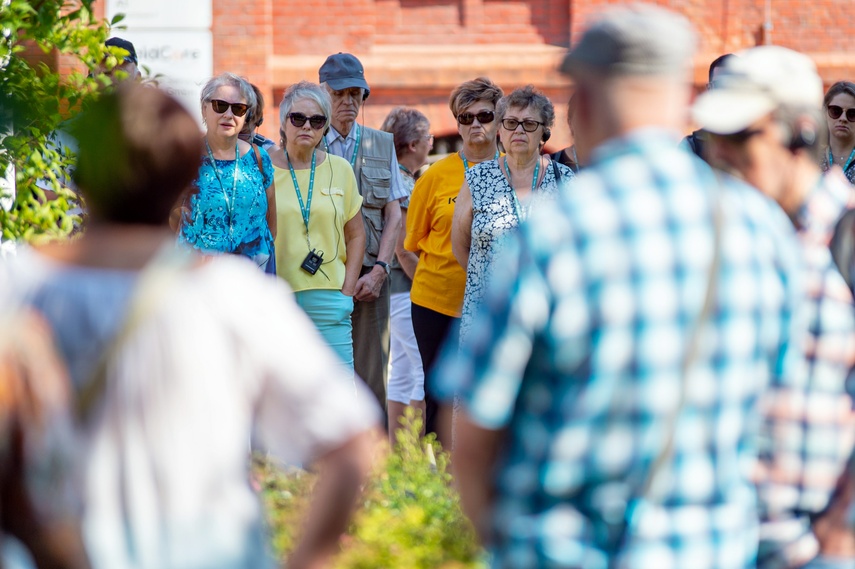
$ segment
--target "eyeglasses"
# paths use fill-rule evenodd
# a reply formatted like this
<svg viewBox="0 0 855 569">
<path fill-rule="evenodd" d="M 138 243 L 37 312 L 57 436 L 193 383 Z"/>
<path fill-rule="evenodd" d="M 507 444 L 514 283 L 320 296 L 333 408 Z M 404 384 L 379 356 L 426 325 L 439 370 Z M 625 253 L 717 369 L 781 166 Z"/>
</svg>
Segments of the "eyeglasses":
<svg viewBox="0 0 855 569">
<path fill-rule="evenodd" d="M 427 135 L 423 137 L 423 139 L 428 141 L 429 145 L 432 147 L 434 143 L 434 135 L 430 134 Z"/>
<path fill-rule="evenodd" d="M 834 119 L 838 119 L 842 116 L 844 112 L 843 108 L 837 105 L 828 105 L 827 109 L 827 113 L 830 118 Z M 855 108 L 849 108 L 845 110 L 846 121 L 850 122 L 855 122 Z"/>
<path fill-rule="evenodd" d="M 462 113 L 457 116 L 458 123 L 462 125 L 472 125 L 476 118 L 480 124 L 485 124 L 490 123 L 494 120 L 495 116 L 493 111 L 481 111 L 475 114 L 467 112 Z"/>
<path fill-rule="evenodd" d="M 301 113 L 294 112 L 287 115 L 292 125 L 299 128 L 304 126 L 307 120 L 313 130 L 320 130 L 327 124 L 327 117 L 323 115 L 315 115 L 308 117 Z"/>
<path fill-rule="evenodd" d="M 536 131 L 539 126 L 543 126 L 545 123 L 529 119 L 521 121 L 514 119 L 503 119 L 501 122 L 503 127 L 510 132 L 516 130 L 519 125 L 523 125 L 523 130 L 530 133 Z"/>
<path fill-rule="evenodd" d="M 212 99 L 210 102 L 214 111 L 218 114 L 224 114 L 230 106 L 235 117 L 242 117 L 248 112 L 248 105 L 243 103 L 230 103 L 226 101 L 216 99 Z"/>
</svg>

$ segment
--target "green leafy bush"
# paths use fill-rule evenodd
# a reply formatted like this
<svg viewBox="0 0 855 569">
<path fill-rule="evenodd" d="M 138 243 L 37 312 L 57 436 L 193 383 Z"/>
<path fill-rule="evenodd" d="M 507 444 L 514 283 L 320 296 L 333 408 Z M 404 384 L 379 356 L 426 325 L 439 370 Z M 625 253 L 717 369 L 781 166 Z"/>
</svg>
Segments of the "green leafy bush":
<svg viewBox="0 0 855 569">
<path fill-rule="evenodd" d="M 448 455 L 441 451 L 433 436 L 419 438 L 422 422 L 408 410 L 403 429 L 398 431 L 396 448 L 380 461 L 365 490 L 362 504 L 342 542 L 342 550 L 332 564 L 336 569 L 473 569 L 486 567 L 481 549 L 477 544 L 473 530 L 460 509 L 458 496 L 452 486 L 448 466 Z M 298 471 L 284 471 L 262 462 L 256 468 L 256 475 L 263 480 L 263 494 L 270 521 L 274 550 L 280 555 L 286 555 L 293 545 L 299 522 L 307 506 L 314 480 L 313 475 Z"/>
<path fill-rule="evenodd" d="M 110 80 L 102 73 L 90 78 L 88 73 L 106 58 L 106 68 L 113 68 L 118 62 L 114 48 L 104 48 L 110 25 L 93 17 L 91 0 L 0 0 L 0 177 L 10 164 L 14 168 L 17 191 L 14 206 L 10 211 L 0 210 L 0 239 L 33 241 L 69 235 L 75 220 L 68 214 L 74 195 L 67 187 L 67 173 L 74 157 L 57 151 L 57 146 L 47 140 L 89 100 L 97 95 L 98 88 Z M 33 66 L 25 56 L 28 47 L 35 47 L 46 53 L 56 53 L 73 57 L 81 68 L 64 76 L 44 63 Z M 44 191 L 35 184 L 45 179 L 58 199 L 47 199 Z M 117 23 L 121 18 L 117 16 L 111 24 Z"/>
</svg>

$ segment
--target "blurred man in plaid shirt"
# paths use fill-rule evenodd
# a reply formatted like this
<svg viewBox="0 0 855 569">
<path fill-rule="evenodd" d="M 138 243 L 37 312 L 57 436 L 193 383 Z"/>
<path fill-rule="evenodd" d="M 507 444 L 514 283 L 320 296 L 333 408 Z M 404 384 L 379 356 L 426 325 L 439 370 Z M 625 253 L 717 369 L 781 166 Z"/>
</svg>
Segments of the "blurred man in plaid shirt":
<svg viewBox="0 0 855 569">
<path fill-rule="evenodd" d="M 593 569 L 743 569 L 755 565 L 762 530 L 765 555 L 776 556 L 798 540 L 791 525 L 809 526 L 809 515 L 824 508 L 846 456 L 849 403 L 842 389 L 855 345 L 851 300 L 832 266 L 826 246 L 799 247 L 793 225 L 776 203 L 748 185 L 713 169 L 676 145 L 688 111 L 693 34 L 685 19 L 654 7 L 614 9 L 588 28 L 562 65 L 573 78 L 578 105 L 577 137 L 591 153 L 579 157 L 587 167 L 549 208 L 537 209 L 511 240 L 469 336 L 456 354 L 448 354 L 434 377 L 445 400 L 457 395 L 462 407 L 452 458 L 463 506 L 492 553 L 494 567 Z M 772 158 L 807 154 L 811 145 L 793 144 L 776 123 L 760 123 L 773 109 L 764 111 L 734 130 L 733 144 L 769 141 L 745 127 L 768 129 L 782 149 L 744 157 L 779 182 L 803 181 L 801 170 L 770 167 Z M 821 239 L 813 225 L 828 222 L 811 209 L 798 224 L 804 240 Z M 810 302 L 805 302 L 803 253 L 809 258 Z M 719 115 L 737 120 L 739 95 Z M 834 193 L 815 202 L 820 210 L 833 202 Z M 758 108 L 748 92 L 746 105 L 752 112 Z M 806 343 L 807 318 L 813 331 Z M 808 187 L 820 182 L 818 171 Z"/>
<path fill-rule="evenodd" d="M 712 157 L 780 204 L 795 225 L 802 247 L 805 264 L 807 334 L 805 348 L 809 368 L 805 385 L 771 391 L 765 402 L 770 436 L 761 456 L 763 466 L 758 485 L 762 515 L 758 568 L 799 568 L 817 554 L 818 546 L 811 520 L 823 512 L 852 448 L 853 420 L 852 401 L 844 388 L 855 364 L 855 313 L 851 292 L 832 259 L 829 244 L 840 216 L 855 205 L 855 191 L 837 167 L 823 177 L 818 165 L 824 121 L 822 114 L 823 86 L 812 61 L 806 56 L 775 45 L 750 49 L 727 61 L 717 76 L 717 88 L 700 96 L 694 108 L 695 120 L 711 135 L 710 150 Z M 827 548 L 823 557 L 816 560 L 816 567 L 854 568 L 855 557 Z"/>
</svg>

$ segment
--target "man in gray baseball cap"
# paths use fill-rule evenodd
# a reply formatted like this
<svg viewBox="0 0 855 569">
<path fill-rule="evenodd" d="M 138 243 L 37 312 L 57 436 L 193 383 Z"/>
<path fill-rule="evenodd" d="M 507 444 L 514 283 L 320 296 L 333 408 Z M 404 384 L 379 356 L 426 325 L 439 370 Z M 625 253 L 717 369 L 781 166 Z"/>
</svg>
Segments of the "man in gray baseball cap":
<svg viewBox="0 0 855 569">
<path fill-rule="evenodd" d="M 348 160 L 353 168 L 363 203 L 362 209 L 366 238 L 363 266 L 356 287 L 352 317 L 352 330 L 355 373 L 369 385 L 381 406 L 385 406 L 390 342 L 390 267 L 401 222 L 399 200 L 407 197 L 400 175 L 392 134 L 357 124 L 359 109 L 370 92 L 361 62 L 351 54 L 339 53 L 329 56 L 319 70 L 319 81 L 330 93 L 332 104 L 331 126 L 323 139 L 327 151 Z"/>
<path fill-rule="evenodd" d="M 688 116 L 695 33 L 683 17 L 654 6 L 612 9 L 588 27 L 561 67 L 572 76 L 578 105 L 575 125 L 585 169 L 549 207 L 536 208 L 507 245 L 508 253 L 498 263 L 471 332 L 457 354 L 446 356 L 433 378 L 443 399 L 458 398 L 461 408 L 452 460 L 463 507 L 492 552 L 495 567 L 746 569 L 756 557 L 758 517 L 755 489 L 744 466 L 756 459 L 756 401 L 766 385 L 796 382 L 804 366 L 801 351 L 789 341 L 797 267 L 793 228 L 775 205 L 737 180 L 719 179 L 705 162 L 677 147 Z"/>
<path fill-rule="evenodd" d="M 779 203 L 796 227 L 805 261 L 804 278 L 809 286 L 801 300 L 807 319 L 807 329 L 797 340 L 804 344 L 810 367 L 804 385 L 775 387 L 769 392 L 769 421 L 782 436 L 770 441 L 772 447 L 760 449 L 772 459 L 765 463 L 758 484 L 761 509 L 760 547 L 757 568 L 801 568 L 817 554 L 819 536 L 826 559 L 816 561 L 818 568 L 845 568 L 855 567 L 852 549 L 855 544 L 855 521 L 845 522 L 846 516 L 821 516 L 852 451 L 852 430 L 855 418 L 845 386 L 855 367 L 855 316 L 852 295 L 829 253 L 829 245 L 841 214 L 855 206 L 855 191 L 836 166 L 823 177 L 818 165 L 822 127 L 823 84 L 810 57 L 779 46 L 764 46 L 746 50 L 725 63 L 717 78 L 717 87 L 699 97 L 692 112 L 697 123 L 710 133 L 709 150 L 714 159 Z M 853 508 L 853 498 L 840 491 L 831 511 Z M 854 471 L 847 473 L 840 488 L 855 488 Z"/>
</svg>

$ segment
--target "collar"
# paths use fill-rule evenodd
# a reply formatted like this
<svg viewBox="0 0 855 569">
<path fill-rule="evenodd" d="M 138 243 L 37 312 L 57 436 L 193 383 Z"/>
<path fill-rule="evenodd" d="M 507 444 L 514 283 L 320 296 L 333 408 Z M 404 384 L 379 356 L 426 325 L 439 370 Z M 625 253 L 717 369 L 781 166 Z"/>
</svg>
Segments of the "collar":
<svg viewBox="0 0 855 569">
<path fill-rule="evenodd" d="M 681 138 L 680 133 L 660 127 L 642 127 L 612 138 L 602 143 L 591 152 L 591 166 L 610 161 L 627 154 L 645 154 L 667 149 L 676 149 Z"/>
<path fill-rule="evenodd" d="M 356 132 L 358 124 L 355 121 L 350 131 L 346 137 L 342 136 L 331 124 L 329 131 L 326 136 L 327 142 L 332 143 L 333 141 L 340 140 L 343 142 L 346 140 L 355 141 L 356 137 Z"/>
</svg>

